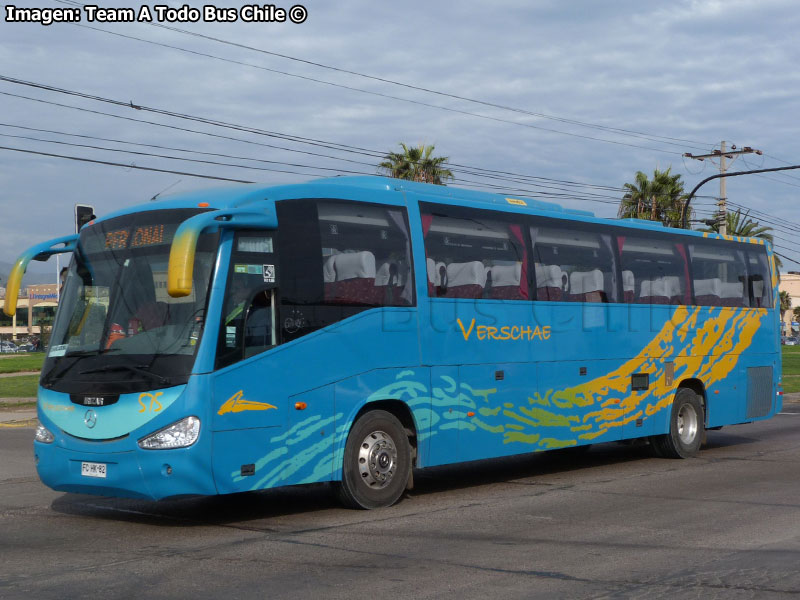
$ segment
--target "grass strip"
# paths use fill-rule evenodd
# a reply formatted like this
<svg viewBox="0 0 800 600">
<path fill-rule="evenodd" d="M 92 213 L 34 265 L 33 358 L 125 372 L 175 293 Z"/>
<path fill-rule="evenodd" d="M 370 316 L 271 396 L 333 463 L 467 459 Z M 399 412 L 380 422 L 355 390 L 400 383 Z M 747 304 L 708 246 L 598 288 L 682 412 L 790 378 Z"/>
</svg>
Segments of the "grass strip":
<svg viewBox="0 0 800 600">
<path fill-rule="evenodd" d="M 45 353 L 41 352 L 39 353 L 21 354 L 4 357 L 0 362 L 0 374 L 5 373 L 11 373 L 29 371 L 40 371 L 42 367 L 45 357 Z"/>
<path fill-rule="evenodd" d="M 31 397 L 36 397 L 38 388 L 39 375 L 27 375 L 23 376 L 0 378 L 0 398 Z"/>
</svg>

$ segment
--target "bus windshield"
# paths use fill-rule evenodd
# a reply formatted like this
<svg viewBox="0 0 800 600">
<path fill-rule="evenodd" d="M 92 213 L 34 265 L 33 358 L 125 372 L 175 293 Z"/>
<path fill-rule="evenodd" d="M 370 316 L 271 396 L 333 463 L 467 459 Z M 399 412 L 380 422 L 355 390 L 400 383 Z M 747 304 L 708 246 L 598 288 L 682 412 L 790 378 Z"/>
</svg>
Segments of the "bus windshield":
<svg viewBox="0 0 800 600">
<path fill-rule="evenodd" d="M 176 209 L 142 212 L 111 219 L 83 229 L 61 293 L 60 305 L 52 334 L 41 382 L 44 387 L 70 393 L 120 394 L 177 385 L 188 381 L 204 322 L 207 296 L 217 245 L 217 234 L 200 235 L 196 251 L 192 294 L 174 299 L 167 294 L 167 270 L 171 240 L 180 223 L 201 211 L 192 209 Z"/>
</svg>

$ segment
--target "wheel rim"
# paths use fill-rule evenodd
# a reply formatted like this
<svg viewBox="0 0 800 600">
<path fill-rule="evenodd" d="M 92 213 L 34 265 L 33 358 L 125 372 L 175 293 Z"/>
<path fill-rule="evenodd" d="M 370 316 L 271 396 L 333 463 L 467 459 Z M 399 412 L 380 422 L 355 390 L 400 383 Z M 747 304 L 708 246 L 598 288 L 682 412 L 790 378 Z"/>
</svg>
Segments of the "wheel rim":
<svg viewBox="0 0 800 600">
<path fill-rule="evenodd" d="M 391 481 L 395 474 L 397 466 L 397 449 L 391 437 L 383 431 L 375 431 L 366 436 L 360 446 L 358 458 L 359 471 L 362 481 L 371 488 L 378 489 L 386 487 Z"/>
<path fill-rule="evenodd" d="M 689 446 L 696 438 L 698 429 L 698 416 L 696 411 L 691 404 L 683 404 L 680 408 L 677 417 L 677 431 L 680 441 Z"/>
</svg>

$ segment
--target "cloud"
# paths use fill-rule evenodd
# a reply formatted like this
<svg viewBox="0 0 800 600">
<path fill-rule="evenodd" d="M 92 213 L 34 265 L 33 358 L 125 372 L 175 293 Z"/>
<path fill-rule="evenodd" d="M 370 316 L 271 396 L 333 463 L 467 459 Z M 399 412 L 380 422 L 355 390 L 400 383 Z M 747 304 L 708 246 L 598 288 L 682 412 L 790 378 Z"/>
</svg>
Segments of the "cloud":
<svg viewBox="0 0 800 600">
<path fill-rule="evenodd" d="M 800 18 L 792 2 L 780 1 L 564 3 L 556 2 L 433 3 L 413 0 L 400 4 L 367 2 L 337 3 L 308 1 L 309 18 L 305 24 L 175 24 L 179 28 L 244 45 L 495 104 L 602 126 L 593 128 L 441 96 L 143 24 L 98 25 L 107 30 L 261 67 L 249 67 L 70 25 L 4 24 L 0 60 L 6 75 L 129 102 L 281 133 L 385 152 L 394 149 L 399 141 L 433 143 L 456 163 L 554 178 L 620 187 L 637 172 L 672 166 L 691 186 L 714 170 L 708 163 L 685 162 L 681 153 L 708 151 L 722 140 L 765 150 L 764 166 L 776 166 L 796 155 L 799 46 L 794 41 Z M 136 171 L 0 151 L 0 207 L 6 212 L 21 204 L 32 209 L 0 225 L 0 260 L 11 261 L 24 244 L 69 231 L 74 202 L 95 204 L 101 214 L 146 201 L 154 194 L 178 182 L 171 192 L 208 185 L 184 176 Z M 0 82 L 0 91 L 251 141 L 245 143 L 0 96 L 4 123 L 231 155 L 372 172 L 379 159 L 285 139 L 215 127 Z M 305 180 L 307 176 L 201 165 L 0 137 L 0 145 L 148 166 L 281 183 Z M 743 204 L 764 208 L 784 222 L 800 222 L 793 180 L 785 177 L 728 184 L 729 195 Z M 304 80 L 265 70 L 270 69 L 489 117 L 482 118 Z M 564 204 L 613 217 L 615 206 L 565 198 Z M 688 141 L 619 134 L 603 126 Z M 78 139 L 37 133 L 38 137 L 74 142 Z M 369 163 L 363 166 L 305 152 Z M 20 131 L 0 126 L 0 134 L 21 135 Z M 127 145 L 82 141 L 122 149 Z"/>
</svg>

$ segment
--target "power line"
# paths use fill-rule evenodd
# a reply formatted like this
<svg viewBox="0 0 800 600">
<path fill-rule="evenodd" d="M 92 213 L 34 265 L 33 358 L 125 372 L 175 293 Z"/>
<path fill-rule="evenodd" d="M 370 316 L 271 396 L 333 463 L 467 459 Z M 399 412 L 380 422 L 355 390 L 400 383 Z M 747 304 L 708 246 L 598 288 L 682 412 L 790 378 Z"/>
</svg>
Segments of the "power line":
<svg viewBox="0 0 800 600">
<path fill-rule="evenodd" d="M 0 133 L 0 136 L 31 141 L 57 144 L 109 152 L 116 152 L 162 159 L 186 161 L 187 162 L 256 170 L 303 175 L 324 176 L 318 173 L 302 173 L 294 171 L 267 168 L 205 160 L 201 160 L 151 153 L 110 148 L 85 144 L 76 144 L 54 140 L 49 140 L 27 136 L 20 136 Z M 597 198 L 584 196 L 572 193 L 559 193 L 521 188 L 514 188 L 463 179 L 459 183 L 474 184 L 471 188 L 475 189 L 475 185 L 486 188 L 507 191 L 522 192 L 540 197 L 544 197 L 582 201 L 588 201 L 612 204 L 616 204 L 616 199 L 612 202 L 601 200 Z M 375 175 L 371 173 L 345 171 L 350 174 Z M 122 163 L 104 163 L 103 164 L 117 165 Z M 178 148 L 177 151 L 187 151 Z"/>
<path fill-rule="evenodd" d="M 555 116 L 436 90 L 354 71 L 270 51 L 157 23 L 146 24 L 182 34 L 252 51 L 333 71 L 439 96 L 521 114 L 563 123 L 666 144 L 684 146 L 688 144 L 707 148 L 707 143 L 613 127 Z M 283 75 L 350 90 L 481 118 L 499 121 L 565 135 L 569 135 L 602 142 L 630 145 L 615 141 L 551 129 L 454 109 L 340 84 L 225 58 L 168 44 L 153 41 L 85 25 L 72 24 L 77 26 L 112 35 L 232 63 L 259 69 Z M 55 0 L 61 3 L 82 6 L 84 4 L 71 0 Z M 667 153 L 675 153 L 669 151 L 638 146 L 632 146 Z"/>
<path fill-rule="evenodd" d="M 142 119 L 138 119 L 71 105 L 64 104 L 12 93 L 0 91 L 0 95 L 7 96 L 69 109 L 139 123 L 195 134 L 244 143 L 257 146 L 320 157 L 363 165 L 372 164 L 361 161 L 304 150 L 260 142 L 198 130 Z"/>
<path fill-rule="evenodd" d="M 776 217 L 769 213 L 748 207 L 736 202 L 730 202 L 730 204 L 740 210 L 747 211 L 747 213 L 761 219 L 760 215 L 763 215 L 764 219 L 775 219 Z M 800 231 L 800 223 L 795 222 L 784 219 L 777 222 L 782 225 L 790 225 L 795 226 L 791 230 L 795 232 Z"/>
<path fill-rule="evenodd" d="M 16 135 L 0 133 L 0 136 L 33 141 L 78 147 L 109 152 L 125 153 L 129 154 L 174 160 L 178 160 L 195 163 L 215 165 L 291 174 L 308 175 L 308 173 L 262 167 L 252 166 L 214 161 L 185 158 L 152 153 L 103 147 L 86 144 L 81 144 Z M 306 165 L 293 165 L 303 168 L 331 171 L 339 173 L 366 175 L 372 174 L 359 171 L 344 170 Z M 158 148 L 163 148 L 181 152 L 196 152 L 189 150 L 156 146 Z M 243 157 L 230 157 L 245 160 L 255 161 L 260 160 Z M 117 140 L 106 140 L 121 143 L 133 144 L 130 142 L 125 142 Z M 277 161 L 259 161 L 264 162 L 274 163 Z M 313 173 L 318 176 L 326 176 L 323 174 Z M 144 146 L 153 146 L 153 145 L 140 144 Z M 0 127 L 7 125 L 0 123 Z"/>
<path fill-rule="evenodd" d="M 73 156 L 56 154 L 11 147 L 0 146 L 0 150 L 5 150 L 66 159 L 76 161 L 92 163 L 110 166 L 122 167 L 128 169 L 134 169 L 166 173 L 183 175 L 193 177 L 239 183 L 256 183 L 251 181 L 193 173 L 139 166 L 139 165 L 110 162 Z"/>
<path fill-rule="evenodd" d="M 374 163 L 370 163 L 326 154 L 249 140 L 237 137 L 229 136 L 152 121 L 119 115 L 91 109 L 49 101 L 37 98 L 0 91 L 0 94 L 22 99 L 94 114 L 186 132 L 276 149 L 347 162 L 353 164 L 363 165 L 374 167 Z M 502 175 L 510 175 L 532 179 L 537 186 L 539 180 L 573 186 L 581 186 L 619 191 L 623 189 L 609 186 L 600 186 L 571 181 L 566 181 L 536 176 L 516 174 L 504 171 L 495 171 Z M 453 170 L 466 169 L 477 169 L 482 171 L 481 176 L 488 176 L 491 170 L 452 163 Z M 345 144 L 338 144 L 339 148 L 332 148 L 337 151 L 349 152 Z M 294 136 L 294 143 L 301 143 L 301 136 Z M 128 103 L 113 101 L 122 106 L 129 107 Z M 377 158 L 379 151 L 372 151 Z"/>
<path fill-rule="evenodd" d="M 178 112 L 135 104 L 131 100 L 127 102 L 34 82 L 27 81 L 3 75 L 0 75 L 0 81 L 82 98 L 127 108 L 205 124 L 260 135 L 322 147 L 333 150 L 342 150 L 374 157 L 382 156 L 378 151 L 298 136 L 256 128 Z"/>
</svg>

